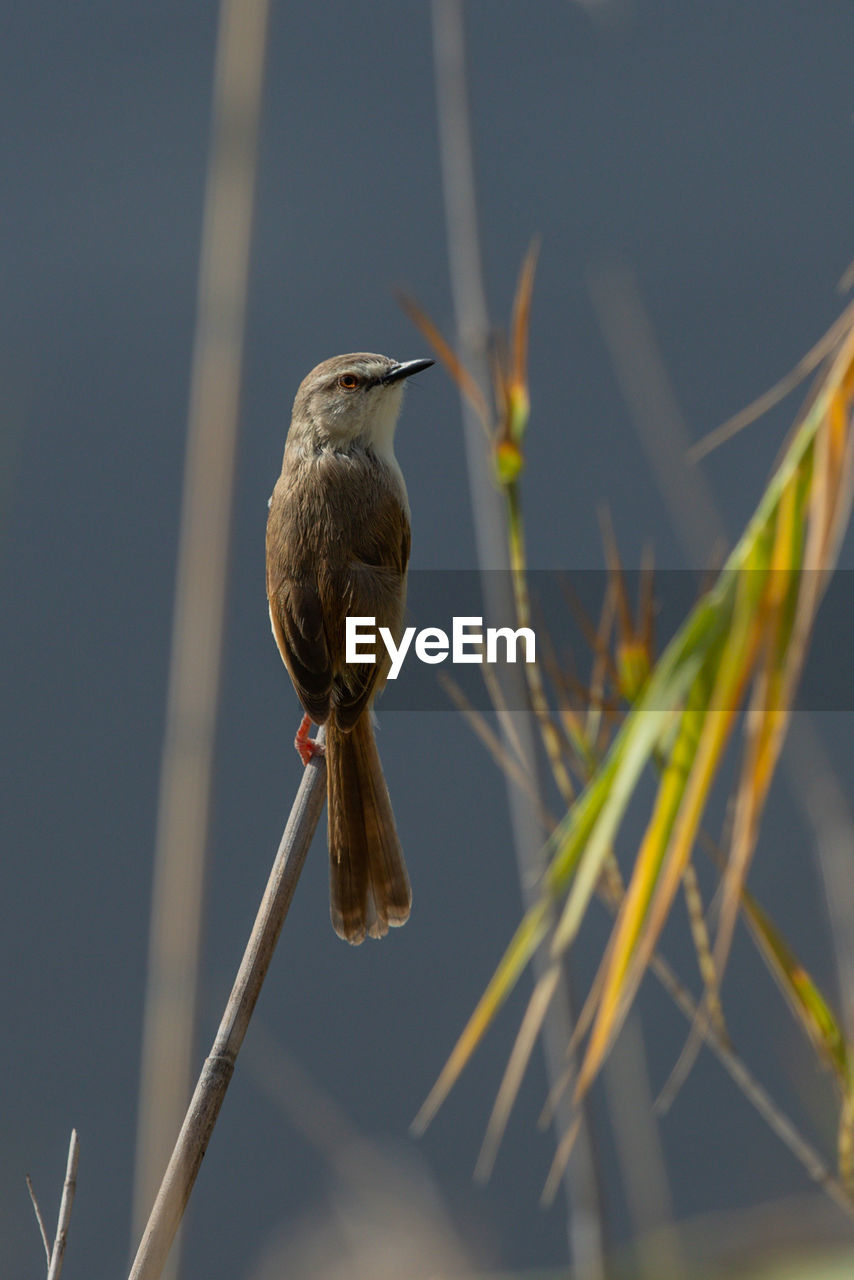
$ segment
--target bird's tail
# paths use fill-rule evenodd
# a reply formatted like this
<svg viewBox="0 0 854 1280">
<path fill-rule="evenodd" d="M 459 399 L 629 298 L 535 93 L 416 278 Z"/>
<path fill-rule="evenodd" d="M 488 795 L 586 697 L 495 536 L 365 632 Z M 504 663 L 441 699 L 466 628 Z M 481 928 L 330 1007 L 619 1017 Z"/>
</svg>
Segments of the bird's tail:
<svg viewBox="0 0 854 1280">
<path fill-rule="evenodd" d="M 411 891 L 369 713 L 364 712 L 350 731 L 344 732 L 328 720 L 326 740 L 330 868 L 330 907 L 333 926 L 340 937 L 356 945 L 366 936 L 384 937 L 389 927 L 403 925 L 410 914 Z"/>
</svg>

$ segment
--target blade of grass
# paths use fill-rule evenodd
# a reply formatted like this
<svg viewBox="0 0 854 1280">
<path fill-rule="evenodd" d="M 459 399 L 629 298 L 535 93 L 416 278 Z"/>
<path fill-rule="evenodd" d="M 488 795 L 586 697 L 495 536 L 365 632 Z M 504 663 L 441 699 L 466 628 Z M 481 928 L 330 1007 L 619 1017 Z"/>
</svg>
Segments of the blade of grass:
<svg viewBox="0 0 854 1280">
<path fill-rule="evenodd" d="M 540 976 L 529 1000 L 494 1103 L 475 1170 L 475 1180 L 483 1184 L 489 1179 L 504 1132 L 551 1001 L 558 987 L 561 975 L 559 965 L 553 965 Z"/>
<path fill-rule="evenodd" d="M 398 291 L 396 297 L 402 310 L 423 335 L 444 365 L 461 394 L 470 405 L 482 425 L 487 439 L 492 439 L 491 417 L 485 396 L 479 386 L 431 318 L 415 299 L 406 293 Z"/>
<path fill-rule="evenodd" d="M 802 575 L 794 567 L 801 561 L 804 527 L 798 500 L 803 495 L 802 466 L 782 492 L 777 512 L 769 578 L 763 606 L 766 615 L 763 651 L 745 724 L 745 754 L 737 793 L 731 845 L 723 882 L 723 893 L 714 954 L 715 966 L 719 976 L 723 973 L 729 953 L 743 887 L 756 841 L 759 822 L 778 757 L 788 712 L 786 689 L 785 665 L 791 661 L 790 640 Z"/>
<path fill-rule="evenodd" d="M 612 955 L 608 960 L 608 977 L 576 1088 L 579 1098 L 586 1091 L 623 1019 L 659 937 L 688 860 L 720 758 L 729 738 L 744 688 L 749 678 L 761 633 L 756 620 L 756 592 L 761 590 L 762 576 L 758 571 L 739 575 L 731 621 L 715 669 L 712 690 L 705 710 L 687 781 L 670 776 L 670 792 L 680 793 L 676 815 L 667 804 L 653 815 L 651 840 L 644 858 L 639 858 L 626 896 L 637 903 L 637 915 L 625 915 L 623 924 L 618 920 Z M 667 840 L 662 856 L 656 841 L 663 837 Z M 654 893 L 650 894 L 651 878 L 655 877 Z M 635 883 L 639 886 L 633 899 Z"/>
<path fill-rule="evenodd" d="M 498 1010 L 507 998 L 542 940 L 546 935 L 551 904 L 546 898 L 532 907 L 525 915 L 499 965 L 436 1082 L 412 1123 L 411 1131 L 416 1137 L 423 1133 L 445 1099 L 480 1042 Z"/>
<path fill-rule="evenodd" d="M 796 365 L 774 385 L 747 406 L 697 442 L 689 451 L 688 460 L 695 463 L 765 414 L 791 392 L 831 354 L 835 346 L 854 322 L 854 302 L 847 307 L 830 328 Z"/>
</svg>

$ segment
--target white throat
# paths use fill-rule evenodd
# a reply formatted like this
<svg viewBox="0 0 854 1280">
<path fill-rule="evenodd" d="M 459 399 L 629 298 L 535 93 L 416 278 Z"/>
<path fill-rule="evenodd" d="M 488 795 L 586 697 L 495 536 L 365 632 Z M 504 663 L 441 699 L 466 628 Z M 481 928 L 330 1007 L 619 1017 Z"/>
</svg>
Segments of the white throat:
<svg viewBox="0 0 854 1280">
<path fill-rule="evenodd" d="M 370 443 L 375 453 L 391 470 L 399 482 L 405 505 L 408 511 L 408 499 L 404 479 L 394 451 L 394 438 L 403 398 L 403 384 L 377 388 L 374 410 L 370 417 Z"/>
<path fill-rule="evenodd" d="M 370 419 L 370 430 L 371 442 L 375 452 L 386 461 L 395 462 L 394 445 L 394 438 L 403 398 L 403 383 L 375 389 L 373 397 L 375 401 Z"/>
</svg>

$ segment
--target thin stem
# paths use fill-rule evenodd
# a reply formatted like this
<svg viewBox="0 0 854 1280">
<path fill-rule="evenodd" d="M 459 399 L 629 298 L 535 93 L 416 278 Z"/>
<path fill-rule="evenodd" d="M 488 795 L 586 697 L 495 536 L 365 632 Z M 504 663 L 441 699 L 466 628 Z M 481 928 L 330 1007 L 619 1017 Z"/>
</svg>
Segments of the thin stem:
<svg viewBox="0 0 854 1280">
<path fill-rule="evenodd" d="M 51 1257 L 51 1247 L 44 1219 L 40 1209 L 31 1178 L 28 1173 L 25 1179 L 28 1190 L 38 1225 L 46 1256 L 46 1263 L 49 1268 Z"/>
<path fill-rule="evenodd" d="M 55 1238 L 48 1271 L 47 1280 L 59 1280 L 64 1259 L 71 1214 L 76 1188 L 76 1183 L 79 1154 L 79 1144 L 76 1130 L 72 1130 L 70 1139 L 66 1170 Z"/>
<path fill-rule="evenodd" d="M 130 1273 L 130 1280 L 158 1280 L 166 1263 L 227 1090 L 242 1043 L 294 893 L 325 799 L 326 761 L 318 754 L 306 766 L 221 1024 L 205 1062 L 159 1190 Z M 323 742 L 324 732 L 320 729 L 317 742 Z"/>
<path fill-rule="evenodd" d="M 570 805 L 575 797 L 575 790 L 564 762 L 561 740 L 550 713 L 539 662 L 524 663 L 529 694 L 555 781 L 565 802 Z M 524 532 L 518 484 L 514 481 L 506 486 L 508 546 L 517 623 L 518 627 L 529 627 L 531 616 L 530 598 L 528 589 Z"/>
</svg>

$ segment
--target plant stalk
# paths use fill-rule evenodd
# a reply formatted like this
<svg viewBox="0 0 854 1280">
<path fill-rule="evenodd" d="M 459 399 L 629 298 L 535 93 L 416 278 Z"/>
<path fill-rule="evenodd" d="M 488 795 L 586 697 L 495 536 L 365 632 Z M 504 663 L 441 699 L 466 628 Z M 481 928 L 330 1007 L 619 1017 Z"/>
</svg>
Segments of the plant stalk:
<svg viewBox="0 0 854 1280">
<path fill-rule="evenodd" d="M 220 1026 L 205 1062 L 159 1190 L 130 1273 L 129 1280 L 157 1280 L 161 1276 L 222 1105 L 248 1025 L 298 882 L 325 801 L 326 760 L 318 754 L 306 766 Z M 318 742 L 324 741 L 323 729 L 318 732 Z"/>
</svg>

